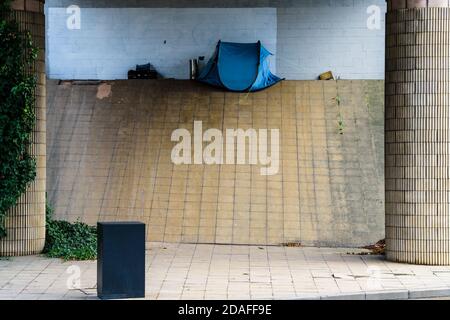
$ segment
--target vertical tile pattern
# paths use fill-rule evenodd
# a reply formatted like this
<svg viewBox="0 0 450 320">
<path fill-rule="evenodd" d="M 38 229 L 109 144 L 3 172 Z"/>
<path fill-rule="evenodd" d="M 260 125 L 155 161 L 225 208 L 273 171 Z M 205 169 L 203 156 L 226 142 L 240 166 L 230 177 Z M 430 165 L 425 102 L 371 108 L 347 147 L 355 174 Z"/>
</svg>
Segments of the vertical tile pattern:
<svg viewBox="0 0 450 320">
<path fill-rule="evenodd" d="M 48 83 L 48 195 L 58 218 L 74 221 L 78 219 L 94 225 L 97 221 L 138 220 L 148 223 L 148 241 L 236 244 L 274 244 L 300 242 L 305 245 L 338 246 L 358 246 L 375 242 L 384 237 L 383 142 L 383 81 L 287 81 L 262 92 L 241 94 L 225 92 L 193 82 L 168 80 L 148 81 L 110 81 L 102 86 L 111 86 L 111 95 L 102 99 L 97 97 L 101 86 Z M 172 165 L 171 152 L 176 143 L 170 140 L 173 129 L 184 128 L 193 133 L 194 121 L 203 121 L 203 131 L 214 127 L 225 133 L 227 129 L 280 129 L 280 167 L 277 175 L 263 177 L 260 172 L 261 165 Z M 334 100 L 339 91 L 345 123 L 344 135 L 339 134 L 337 126 L 337 106 Z"/>
<path fill-rule="evenodd" d="M 450 264 L 450 220 L 449 165 L 450 75 L 450 8 L 429 7 L 391 11 L 387 15 L 387 45 L 385 142 L 386 152 L 386 234 L 388 259 L 395 261 L 421 264 L 444 265 Z"/>
<path fill-rule="evenodd" d="M 22 28 L 30 31 L 35 45 L 40 49 L 37 62 L 34 67 L 38 82 L 36 90 L 36 105 L 35 109 L 36 119 L 36 124 L 32 134 L 32 139 L 31 154 L 35 157 L 37 165 L 37 173 L 35 181 L 29 186 L 27 190 L 20 198 L 16 206 L 11 209 L 7 215 L 6 222 L 6 226 L 8 234 L 6 238 L 0 240 L 0 255 L 5 256 L 11 256 L 41 253 L 45 240 L 45 199 L 46 177 L 46 91 L 45 68 L 45 21 L 43 11 L 43 1 L 27 1 L 29 11 L 18 10 L 14 11 L 14 15 Z"/>
</svg>

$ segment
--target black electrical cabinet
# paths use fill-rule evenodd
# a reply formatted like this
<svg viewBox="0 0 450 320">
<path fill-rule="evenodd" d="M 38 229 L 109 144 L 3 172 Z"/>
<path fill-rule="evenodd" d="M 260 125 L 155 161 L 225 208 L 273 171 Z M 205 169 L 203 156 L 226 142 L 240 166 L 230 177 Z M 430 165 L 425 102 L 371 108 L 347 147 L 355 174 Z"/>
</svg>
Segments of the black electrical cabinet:
<svg viewBox="0 0 450 320">
<path fill-rule="evenodd" d="M 140 222 L 99 222 L 97 226 L 98 228 L 97 245 L 98 249 L 97 272 L 97 293 L 99 298 L 106 299 L 145 298 L 145 224 Z"/>
</svg>

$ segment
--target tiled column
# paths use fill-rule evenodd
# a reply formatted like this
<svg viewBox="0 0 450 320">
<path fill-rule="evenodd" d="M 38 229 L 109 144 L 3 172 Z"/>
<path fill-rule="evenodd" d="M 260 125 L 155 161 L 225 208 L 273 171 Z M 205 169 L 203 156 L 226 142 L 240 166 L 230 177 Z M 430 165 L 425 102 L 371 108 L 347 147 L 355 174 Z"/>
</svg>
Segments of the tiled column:
<svg viewBox="0 0 450 320">
<path fill-rule="evenodd" d="M 388 4 L 386 35 L 386 119 L 385 124 L 386 162 L 385 166 L 386 182 L 386 228 L 387 258 L 392 261 L 432 265 L 450 265 L 450 9 L 448 0 L 409 1 L 391 0 Z"/>
<path fill-rule="evenodd" d="M 34 69 L 37 75 L 38 83 L 36 91 L 36 105 L 35 110 L 36 118 L 36 124 L 33 132 L 32 139 L 31 154 L 35 157 L 37 164 L 37 175 L 35 180 L 21 197 L 15 207 L 11 209 L 6 218 L 7 237 L 0 241 L 0 256 L 14 256 L 40 253 L 43 248 L 45 240 L 45 192 L 46 170 L 46 133 L 45 110 L 46 103 L 45 92 L 45 53 L 44 55 L 45 40 L 44 0 L 20 0 L 13 2 L 14 15 L 22 28 L 30 31 L 35 45 L 39 47 L 40 51 Z"/>
</svg>

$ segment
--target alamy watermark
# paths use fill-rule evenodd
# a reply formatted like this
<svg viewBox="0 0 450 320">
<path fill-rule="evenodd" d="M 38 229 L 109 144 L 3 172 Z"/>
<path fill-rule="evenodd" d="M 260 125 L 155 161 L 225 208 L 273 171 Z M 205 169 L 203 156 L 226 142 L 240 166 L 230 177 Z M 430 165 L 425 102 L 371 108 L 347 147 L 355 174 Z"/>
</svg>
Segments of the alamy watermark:
<svg viewBox="0 0 450 320">
<path fill-rule="evenodd" d="M 79 6 L 75 5 L 70 5 L 72 6 L 67 7 L 66 12 L 69 16 L 66 21 L 66 23 L 67 29 L 72 30 L 77 30 L 81 29 L 81 10 Z"/>
<path fill-rule="evenodd" d="M 179 142 L 173 147 L 171 155 L 172 162 L 176 165 L 198 164 L 215 165 L 227 164 L 232 165 L 236 164 L 241 165 L 247 164 L 254 165 L 261 165 L 260 171 L 261 175 L 274 175 L 278 173 L 279 169 L 280 137 L 278 129 L 231 129 L 226 129 L 224 135 L 221 130 L 213 128 L 203 132 L 203 125 L 202 121 L 195 121 L 193 137 L 189 130 L 185 129 L 178 129 L 174 130 L 171 136 L 171 142 Z M 204 143 L 208 143 L 205 147 L 204 148 Z"/>
<path fill-rule="evenodd" d="M 382 10 L 380 6 L 376 5 L 372 5 L 368 7 L 366 11 L 368 15 L 367 22 L 367 28 L 370 30 L 381 30 L 382 14 Z M 81 29 L 81 8 L 77 5 L 71 5 L 66 8 L 66 12 L 69 16 L 67 18 L 66 23 L 67 29 L 72 30 L 77 30 Z"/>
<path fill-rule="evenodd" d="M 382 19 L 381 12 L 382 12 L 380 7 L 376 5 L 372 5 L 368 7 L 366 12 L 369 16 L 367 20 L 367 28 L 370 30 L 379 30 L 381 29 L 381 25 Z"/>
<path fill-rule="evenodd" d="M 66 273 L 69 274 L 66 281 L 66 285 L 69 290 L 81 289 L 81 269 L 79 266 L 75 265 L 71 265 L 66 269 Z"/>
</svg>

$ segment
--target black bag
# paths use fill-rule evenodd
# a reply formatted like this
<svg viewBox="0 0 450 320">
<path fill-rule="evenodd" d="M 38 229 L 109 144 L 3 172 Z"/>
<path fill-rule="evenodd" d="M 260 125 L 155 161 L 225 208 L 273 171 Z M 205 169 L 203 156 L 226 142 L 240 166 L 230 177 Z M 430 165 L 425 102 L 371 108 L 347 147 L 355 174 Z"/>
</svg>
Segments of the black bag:
<svg viewBox="0 0 450 320">
<path fill-rule="evenodd" d="M 140 65 L 136 65 L 136 71 L 149 71 L 154 70 L 153 66 L 149 63 L 148 64 Z"/>
</svg>

